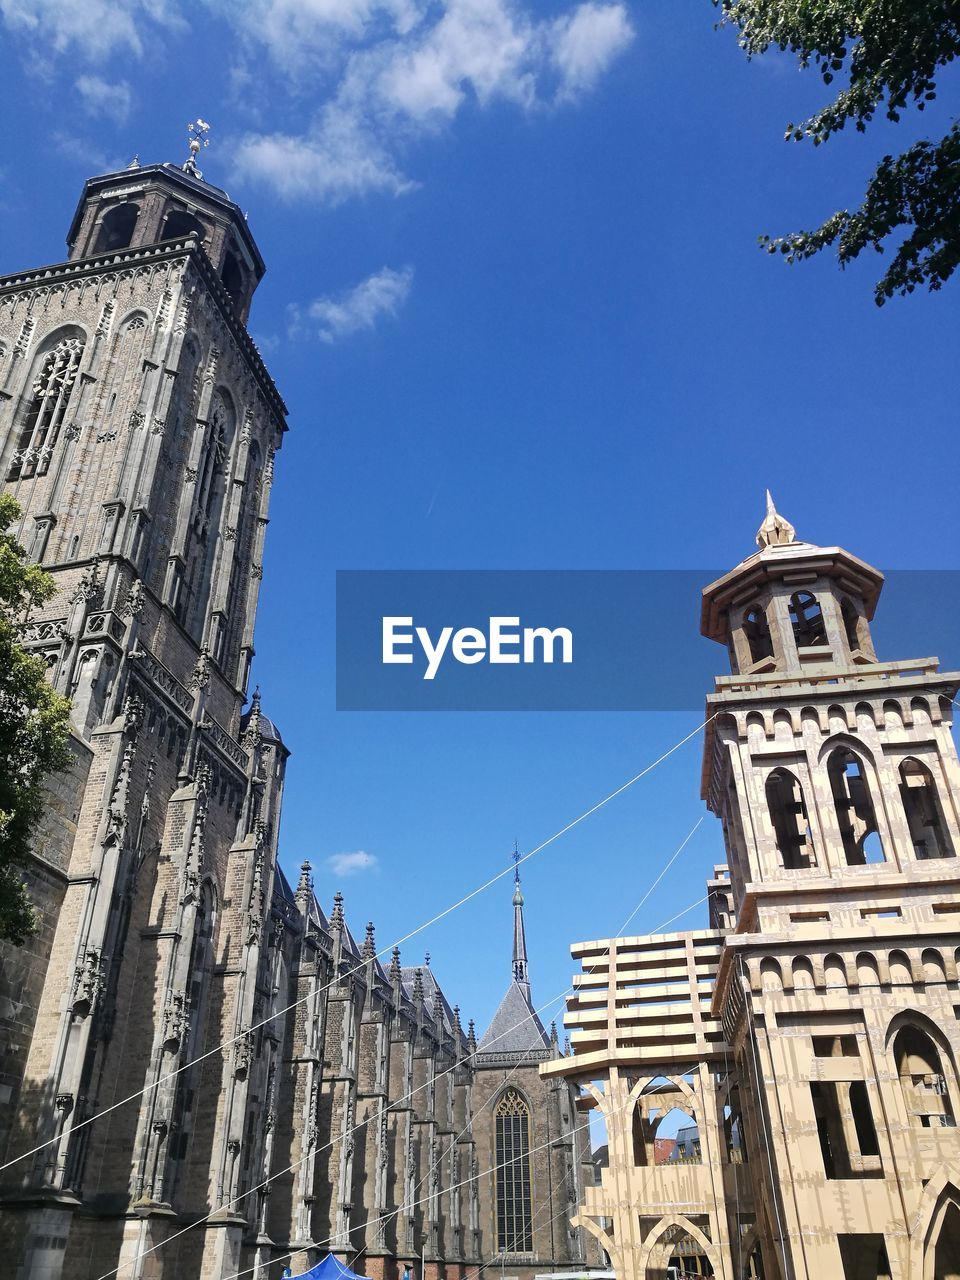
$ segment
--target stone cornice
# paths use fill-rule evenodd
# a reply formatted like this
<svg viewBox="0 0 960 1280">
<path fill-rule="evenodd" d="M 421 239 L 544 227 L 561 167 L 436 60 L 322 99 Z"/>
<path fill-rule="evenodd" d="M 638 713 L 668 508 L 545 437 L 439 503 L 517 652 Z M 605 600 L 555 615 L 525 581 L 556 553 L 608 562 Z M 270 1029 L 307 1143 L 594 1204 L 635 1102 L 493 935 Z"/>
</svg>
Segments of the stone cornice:
<svg viewBox="0 0 960 1280">
<path fill-rule="evenodd" d="M 286 406 L 248 331 L 235 314 L 228 295 L 207 257 L 193 235 L 152 245 L 121 250 L 37 268 L 33 270 L 0 277 L 0 297 L 10 293 L 104 274 L 186 258 L 197 270 L 217 304 L 224 321 L 249 365 L 265 398 L 277 416 L 282 430 L 286 430 Z"/>
</svg>

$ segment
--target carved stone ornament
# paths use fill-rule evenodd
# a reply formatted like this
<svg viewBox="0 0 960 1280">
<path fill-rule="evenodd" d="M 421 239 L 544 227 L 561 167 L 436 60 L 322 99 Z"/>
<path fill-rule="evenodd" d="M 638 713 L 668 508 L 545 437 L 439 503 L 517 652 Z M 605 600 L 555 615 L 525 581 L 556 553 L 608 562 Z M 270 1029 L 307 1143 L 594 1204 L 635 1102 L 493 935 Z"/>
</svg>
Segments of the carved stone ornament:
<svg viewBox="0 0 960 1280">
<path fill-rule="evenodd" d="M 142 726 L 145 710 L 142 698 L 137 693 L 130 693 L 125 697 L 122 710 L 124 731 L 134 733 Z"/>
<path fill-rule="evenodd" d="M 72 1003 L 74 1013 L 80 1016 L 87 1016 L 93 1012 L 103 987 L 103 965 L 101 953 L 98 948 L 89 948 L 80 964 L 76 967 Z"/>
<path fill-rule="evenodd" d="M 135 752 L 135 744 L 129 741 L 124 750 L 120 767 L 109 805 L 108 816 L 108 831 L 121 844 L 127 828 L 127 810 L 133 759 Z"/>
<path fill-rule="evenodd" d="M 166 1048 L 172 1050 L 177 1048 L 186 1041 L 189 1030 L 189 1001 L 183 992 L 171 992 L 165 1005 L 163 1017 L 163 1041 Z"/>
<path fill-rule="evenodd" d="M 95 560 L 83 573 L 72 597 L 72 603 L 92 602 L 96 597 L 99 590 L 99 561 Z"/>
<path fill-rule="evenodd" d="M 36 322 L 33 317 L 27 317 L 24 321 L 14 347 L 13 354 L 14 359 L 20 358 L 24 356 L 29 348 L 32 335 L 34 331 Z"/>
<path fill-rule="evenodd" d="M 128 618 L 138 618 L 142 615 L 145 605 L 145 594 L 142 579 L 136 579 L 132 585 L 125 601 L 120 611 L 122 616 Z"/>
<path fill-rule="evenodd" d="M 208 686 L 210 678 L 210 661 L 207 649 L 203 647 L 189 682 L 189 687 L 197 691 L 204 689 Z"/>
<path fill-rule="evenodd" d="M 234 1075 L 239 1078 L 246 1076 L 253 1059 L 254 1039 L 252 1030 L 244 1029 L 233 1045 L 233 1057 Z"/>
<path fill-rule="evenodd" d="M 104 305 L 96 328 L 95 337 L 105 337 L 109 332 L 116 303 L 112 300 L 108 300 Z"/>
</svg>

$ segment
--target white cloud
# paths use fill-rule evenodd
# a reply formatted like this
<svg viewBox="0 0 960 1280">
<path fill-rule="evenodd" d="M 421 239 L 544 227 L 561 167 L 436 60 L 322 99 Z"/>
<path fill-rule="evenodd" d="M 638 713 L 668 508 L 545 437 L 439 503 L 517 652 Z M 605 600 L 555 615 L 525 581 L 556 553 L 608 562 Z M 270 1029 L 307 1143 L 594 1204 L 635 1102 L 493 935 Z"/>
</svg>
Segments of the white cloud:
<svg viewBox="0 0 960 1280">
<path fill-rule="evenodd" d="M 132 102 L 131 86 L 125 81 L 111 82 L 98 75 L 83 75 L 76 80 L 76 87 L 86 109 L 92 114 L 110 117 L 121 123 L 128 118 Z"/>
<path fill-rule="evenodd" d="M 262 180 L 287 198 L 312 197 L 331 204 L 375 190 L 400 195 L 415 186 L 403 173 L 399 157 L 409 142 L 452 121 L 469 101 L 482 108 L 499 99 L 528 110 L 568 101 L 594 87 L 605 70 L 634 38 L 625 5 L 618 0 L 589 0 L 558 19 L 533 20 L 516 0 L 444 0 L 428 12 L 414 9 L 415 0 L 307 0 L 305 14 L 295 11 L 294 0 L 261 0 L 257 30 L 246 24 L 247 39 L 260 41 L 273 60 L 302 66 L 312 55 L 323 60 L 336 84 L 331 96 L 303 134 L 247 134 L 236 151 L 238 177 Z"/>
<path fill-rule="evenodd" d="M 379 865 L 376 857 L 364 851 L 356 851 L 354 852 L 344 852 L 333 855 L 327 859 L 327 865 L 336 875 L 348 876 L 376 869 Z"/>
<path fill-rule="evenodd" d="M 592 88 L 611 63 L 631 42 L 633 35 L 625 10 L 620 4 L 600 4 L 591 2 L 581 4 L 575 12 L 556 21 L 551 32 L 552 56 L 562 76 L 561 94 L 569 96 Z"/>
<path fill-rule="evenodd" d="M 248 119 L 269 119 L 272 123 L 238 137 L 232 155 L 235 178 L 259 181 L 290 201 L 311 198 L 330 205 L 371 192 L 401 195 L 418 185 L 404 173 L 404 156 L 413 142 L 448 125 L 469 105 L 482 109 L 499 100 L 526 112 L 568 102 L 591 89 L 634 37 L 625 0 L 557 0 L 568 8 L 558 16 L 542 17 L 531 0 L 242 0 L 201 0 L 205 21 L 229 24 L 237 35 L 232 48 L 217 34 L 229 54 L 231 81 Z M 77 88 L 88 112 L 122 120 L 130 108 L 130 85 L 96 73 L 111 55 L 142 56 L 169 32 L 189 37 L 186 0 L 0 0 L 0 23 L 23 38 L 39 71 L 50 72 L 58 55 L 69 55 L 78 68 Z M 310 101 L 323 103 L 291 129 L 280 114 Z"/>
<path fill-rule="evenodd" d="M 143 33 L 144 26 L 182 26 L 175 0 L 0 0 L 0 19 L 10 29 L 27 37 L 42 41 L 44 49 L 60 54 L 74 49 L 94 61 L 101 61 L 116 50 L 125 50 L 139 56 L 144 52 Z"/>
<path fill-rule="evenodd" d="M 373 329 L 382 316 L 395 316 L 409 294 L 414 274 L 413 268 L 408 266 L 398 270 L 385 267 L 338 295 L 317 298 L 304 309 L 296 307 L 290 308 L 291 330 L 295 333 L 311 332 L 324 342 L 331 344 L 341 338 L 357 332 Z"/>
<path fill-rule="evenodd" d="M 481 104 L 500 97 L 528 106 L 536 96 L 535 63 L 535 30 L 522 16 L 511 11 L 503 0 L 448 0 L 442 17 L 417 41 L 396 48 L 378 87 L 387 104 L 415 119 L 437 111 L 452 117 L 470 89 Z"/>
<path fill-rule="evenodd" d="M 235 150 L 234 163 L 239 176 L 262 179 L 285 199 L 295 200 L 309 195 L 334 206 L 350 197 L 373 191 L 384 191 L 396 195 L 404 193 L 414 185 L 400 173 L 392 159 L 356 118 L 332 105 L 321 114 L 312 133 L 300 137 L 279 133 L 246 135 Z"/>
</svg>

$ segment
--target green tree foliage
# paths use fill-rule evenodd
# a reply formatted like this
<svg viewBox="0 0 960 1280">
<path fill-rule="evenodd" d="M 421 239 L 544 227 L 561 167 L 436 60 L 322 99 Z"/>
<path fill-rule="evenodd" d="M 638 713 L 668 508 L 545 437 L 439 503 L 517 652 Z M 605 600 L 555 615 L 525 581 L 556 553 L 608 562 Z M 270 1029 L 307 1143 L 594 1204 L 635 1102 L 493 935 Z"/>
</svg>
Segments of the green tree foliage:
<svg viewBox="0 0 960 1280">
<path fill-rule="evenodd" d="M 45 603 L 55 592 L 54 580 L 38 566 L 27 562 L 26 554 L 8 530 L 21 514 L 16 502 L 8 495 L 0 494 L 0 938 L 20 943 L 36 930 L 36 920 L 20 872 L 28 853 L 30 841 L 43 812 L 45 777 L 68 764 L 69 703 L 52 689 L 45 679 L 43 661 L 26 653 L 18 641 L 18 623 L 29 609 Z"/>
<path fill-rule="evenodd" d="M 842 75 L 847 81 L 834 100 L 801 125 L 788 125 L 785 138 L 821 144 L 851 123 L 862 133 L 879 110 L 895 123 L 911 105 L 920 111 L 936 97 L 937 73 L 960 53 L 960 0 L 712 0 L 722 11 L 720 24 L 738 27 L 738 42 L 750 58 L 773 47 L 796 55 L 802 67 L 815 66 L 826 86 Z M 895 294 L 909 294 L 920 284 L 937 291 L 960 263 L 960 122 L 955 121 L 941 141 L 919 141 L 897 156 L 885 156 L 874 171 L 859 209 L 837 211 L 815 230 L 760 240 L 771 253 L 781 253 L 791 262 L 809 257 L 835 243 L 842 267 L 868 247 L 883 253 L 883 241 L 896 235 L 896 252 L 874 291 L 878 306 Z"/>
</svg>

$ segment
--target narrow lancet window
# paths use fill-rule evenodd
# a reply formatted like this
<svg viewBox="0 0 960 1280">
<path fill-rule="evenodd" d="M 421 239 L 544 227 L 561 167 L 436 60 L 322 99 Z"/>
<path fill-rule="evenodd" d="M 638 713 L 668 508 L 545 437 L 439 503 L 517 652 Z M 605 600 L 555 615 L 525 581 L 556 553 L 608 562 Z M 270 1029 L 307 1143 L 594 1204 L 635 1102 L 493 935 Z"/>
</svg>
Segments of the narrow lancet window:
<svg viewBox="0 0 960 1280">
<path fill-rule="evenodd" d="M 767 778 L 765 790 L 768 809 L 783 867 L 789 870 L 805 869 L 815 865 L 812 840 L 807 810 L 800 783 L 795 776 L 785 769 L 774 769 Z"/>
<path fill-rule="evenodd" d="M 851 654 L 858 654 L 861 649 L 861 644 L 859 630 L 860 618 L 857 610 L 849 599 L 844 598 L 841 603 L 841 614 L 848 646 Z"/>
<path fill-rule="evenodd" d="M 793 627 L 795 640 L 798 648 L 825 646 L 827 642 L 825 626 L 820 606 L 815 596 L 807 592 L 800 591 L 792 595 L 789 604 L 789 611 Z"/>
<path fill-rule="evenodd" d="M 912 1125 L 919 1128 L 954 1127 L 956 1122 L 939 1052 L 931 1037 L 917 1026 L 909 1025 L 901 1028 L 894 1041 L 894 1056 L 906 1110 Z"/>
<path fill-rule="evenodd" d="M 915 856 L 919 859 L 934 859 L 954 856 L 954 850 L 947 832 L 937 787 L 931 772 L 921 763 L 914 759 L 907 759 L 900 767 L 900 792 L 909 827 Z"/>
<path fill-rule="evenodd" d="M 880 840 L 875 812 L 862 763 L 853 752 L 845 748 L 839 748 L 830 755 L 828 773 L 847 865 L 853 866 L 885 861 Z"/>
<path fill-rule="evenodd" d="M 744 615 L 743 630 L 748 642 L 752 662 L 757 663 L 773 656 L 774 652 L 770 628 L 764 608 L 759 604 L 750 608 Z"/>
<path fill-rule="evenodd" d="M 526 1102 L 517 1090 L 508 1088 L 499 1100 L 496 1110 L 497 1249 L 508 1254 L 529 1253 L 533 1251 L 530 1157 L 530 1113 Z"/>
</svg>

